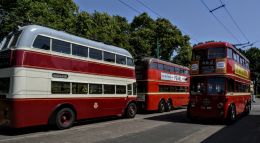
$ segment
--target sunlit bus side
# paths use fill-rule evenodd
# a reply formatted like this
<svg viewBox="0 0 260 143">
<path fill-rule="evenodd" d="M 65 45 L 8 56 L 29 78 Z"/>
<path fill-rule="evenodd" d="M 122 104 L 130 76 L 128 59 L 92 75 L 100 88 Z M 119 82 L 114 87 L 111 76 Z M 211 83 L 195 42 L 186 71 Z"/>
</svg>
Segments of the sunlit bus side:
<svg viewBox="0 0 260 143">
<path fill-rule="evenodd" d="M 187 105 L 189 96 L 189 85 L 190 81 L 189 68 L 185 67 L 179 65 L 153 58 L 144 58 L 136 61 L 136 73 L 138 94 L 137 101 L 138 99 L 138 104 L 141 108 L 145 110 L 152 111 L 156 110 L 159 112 L 170 111 L 173 107 L 177 107 Z"/>
<path fill-rule="evenodd" d="M 197 118 L 218 118 L 225 119 L 228 121 L 234 121 L 238 115 L 244 113 L 248 114 L 251 108 L 250 79 L 249 60 L 244 56 L 232 45 L 226 42 L 210 42 L 201 44 L 194 47 L 192 51 L 191 83 L 190 90 L 190 99 L 187 112 L 188 117 L 192 119 Z"/>
<path fill-rule="evenodd" d="M 58 128 L 63 129 L 71 127 L 76 120 L 86 119 L 114 115 L 124 115 L 132 119 L 136 113 L 136 84 L 134 63 L 131 54 L 124 49 L 78 37 L 67 33 L 36 25 L 30 25 L 21 28 L 7 35 L 1 43 L 0 52 L 0 124 L 14 128 L 18 128 L 38 125 L 55 124 Z"/>
</svg>

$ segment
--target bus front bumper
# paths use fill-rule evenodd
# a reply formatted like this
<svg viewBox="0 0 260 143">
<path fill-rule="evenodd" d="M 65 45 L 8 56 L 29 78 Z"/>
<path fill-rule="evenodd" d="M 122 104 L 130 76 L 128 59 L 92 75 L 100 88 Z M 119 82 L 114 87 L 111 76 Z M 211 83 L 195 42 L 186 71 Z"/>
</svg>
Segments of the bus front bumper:
<svg viewBox="0 0 260 143">
<path fill-rule="evenodd" d="M 221 110 L 215 108 L 207 107 L 200 106 L 202 107 L 188 107 L 188 113 L 190 118 L 203 119 L 224 119 L 224 112 L 225 111 Z"/>
</svg>

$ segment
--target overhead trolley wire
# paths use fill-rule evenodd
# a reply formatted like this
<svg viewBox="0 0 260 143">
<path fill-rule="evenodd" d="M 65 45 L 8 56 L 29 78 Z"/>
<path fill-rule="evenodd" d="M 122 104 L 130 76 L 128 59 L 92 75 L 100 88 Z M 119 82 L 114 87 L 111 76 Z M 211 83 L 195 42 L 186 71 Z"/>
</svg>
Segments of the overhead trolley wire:
<svg viewBox="0 0 260 143">
<path fill-rule="evenodd" d="M 162 16 L 151 8 L 149 7 L 144 3 L 139 0 L 136 0 L 136 1 L 146 8 L 148 9 L 159 17 L 163 17 Z"/>
<path fill-rule="evenodd" d="M 118 1 L 126 6 L 132 10 L 139 14 L 141 14 L 141 12 L 128 4 L 127 3 L 122 1 L 123 0 L 118 0 Z"/>
<path fill-rule="evenodd" d="M 136 1 L 146 8 L 148 9 L 153 13 L 159 17 L 162 18 L 164 17 L 162 16 L 157 12 L 148 6 L 144 3 L 139 0 L 136 0 Z M 189 34 L 182 29 L 181 31 L 186 35 L 189 35 L 190 38 L 199 43 L 199 41 L 193 37 L 192 38 L 191 34 Z"/>
<path fill-rule="evenodd" d="M 218 0 L 220 1 L 223 6 L 224 4 L 224 8 L 227 13 L 237 28 L 243 36 L 247 41 L 247 42 L 251 42 L 250 41 L 246 35 L 241 29 L 238 24 L 233 17 L 225 5 L 222 0 Z"/>
<path fill-rule="evenodd" d="M 213 12 L 206 4 L 203 0 L 200 0 L 201 2 L 209 11 L 219 23 L 230 35 L 231 36 L 239 43 L 241 43 L 241 41 L 228 29 L 225 25 Z"/>
</svg>

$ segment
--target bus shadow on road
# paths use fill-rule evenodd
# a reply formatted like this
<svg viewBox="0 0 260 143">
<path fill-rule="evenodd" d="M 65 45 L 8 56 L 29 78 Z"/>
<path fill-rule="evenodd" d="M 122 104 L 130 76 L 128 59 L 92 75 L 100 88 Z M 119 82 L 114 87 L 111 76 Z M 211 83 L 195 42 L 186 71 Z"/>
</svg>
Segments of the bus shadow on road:
<svg viewBox="0 0 260 143">
<path fill-rule="evenodd" d="M 42 125 L 44 126 L 37 126 L 22 128 L 17 129 L 9 128 L 3 128 L 5 127 L 0 128 L 0 135 L 9 136 L 14 136 L 30 134 L 35 133 L 44 132 L 55 131 L 59 131 L 59 129 L 58 129 L 54 126 Z M 96 118 L 94 119 L 80 120 L 74 123 L 73 127 L 72 128 L 79 126 L 82 126 L 92 124 L 96 124 L 104 122 L 114 121 L 115 120 L 121 119 L 124 117 L 114 116 L 108 116 L 110 117 Z"/>
<path fill-rule="evenodd" d="M 138 111 L 137 109 L 137 114 L 144 115 L 149 115 L 158 114 L 158 111 L 156 110 L 151 110 L 151 111 L 139 109 Z M 177 111 L 183 109 L 185 109 L 186 111 L 187 107 L 185 106 L 181 107 L 176 107 L 172 110 L 175 111 Z M 167 113 L 166 111 L 165 113 Z"/>
<path fill-rule="evenodd" d="M 181 111 L 183 112 L 171 113 L 163 115 L 160 115 L 146 118 L 144 119 L 149 120 L 162 121 L 166 122 L 179 123 L 194 124 L 211 125 L 216 125 L 223 124 L 223 121 L 215 120 L 200 120 L 192 121 L 188 119 L 186 115 L 186 111 Z"/>
<path fill-rule="evenodd" d="M 20 128 L 19 129 L 7 128 L 0 128 L 0 135 L 9 136 L 14 136 L 27 134 L 39 132 L 47 132 L 52 130 L 52 127 L 46 126 L 38 126 L 34 127 Z"/>
<path fill-rule="evenodd" d="M 259 143 L 260 141 L 260 115 L 248 115 L 248 116 L 238 119 L 236 122 L 231 125 L 225 127 L 219 131 L 209 137 L 202 142 L 203 143 L 228 143 L 232 142 L 237 143 Z"/>
</svg>

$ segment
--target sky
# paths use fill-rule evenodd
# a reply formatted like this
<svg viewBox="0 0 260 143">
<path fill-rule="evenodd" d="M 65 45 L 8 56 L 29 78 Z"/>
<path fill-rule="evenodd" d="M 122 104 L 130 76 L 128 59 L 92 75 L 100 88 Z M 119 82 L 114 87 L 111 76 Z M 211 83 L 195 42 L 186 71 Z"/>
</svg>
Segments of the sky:
<svg viewBox="0 0 260 143">
<path fill-rule="evenodd" d="M 224 4 L 225 7 L 217 9 L 212 13 L 224 24 L 220 24 L 204 5 L 201 0 L 74 0 L 81 11 L 86 11 L 92 14 L 94 11 L 105 12 L 111 15 L 119 15 L 127 18 L 128 22 L 132 22 L 133 18 L 144 12 L 148 13 L 151 18 L 155 19 L 159 17 L 158 15 L 171 21 L 172 24 L 177 26 L 183 33 L 191 37 L 190 44 L 196 44 L 199 42 L 212 41 L 210 40 L 219 41 L 226 41 L 235 44 L 248 43 L 246 42 L 254 43 L 253 47 L 260 47 L 260 0 L 203 0 L 209 9 L 212 10 Z M 134 9 L 132 9 L 122 3 L 125 3 Z M 246 49 L 250 47 L 248 47 L 241 48 Z M 231 20 L 234 19 L 235 23 Z"/>
</svg>

